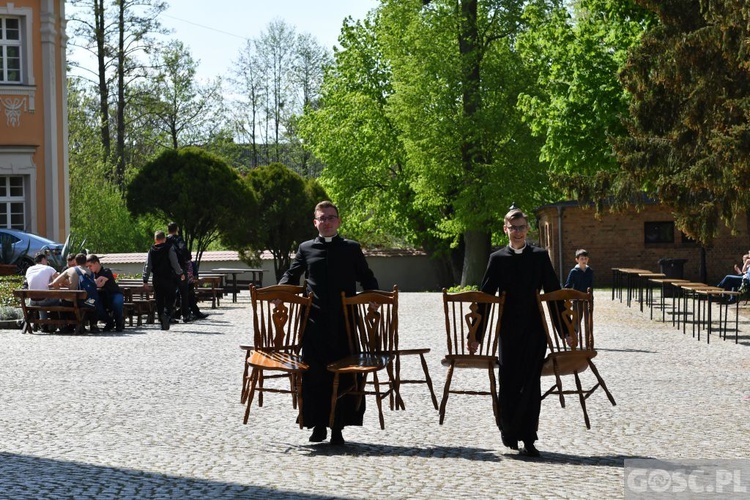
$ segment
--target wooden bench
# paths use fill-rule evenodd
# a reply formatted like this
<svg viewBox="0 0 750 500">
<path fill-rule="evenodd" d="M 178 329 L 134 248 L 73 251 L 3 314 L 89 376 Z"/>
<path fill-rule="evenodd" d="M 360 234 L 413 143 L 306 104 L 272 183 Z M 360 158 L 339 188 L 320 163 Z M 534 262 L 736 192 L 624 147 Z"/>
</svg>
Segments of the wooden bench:
<svg viewBox="0 0 750 500">
<path fill-rule="evenodd" d="M 223 276 L 219 275 L 200 275 L 197 281 L 197 286 L 195 287 L 196 301 L 211 300 L 213 310 L 220 304 L 220 300 L 225 291 L 222 286 Z"/>
<path fill-rule="evenodd" d="M 91 320 L 95 322 L 95 309 L 79 306 L 79 302 L 86 299 L 87 295 L 86 290 L 34 290 L 20 289 L 13 291 L 14 296 L 20 300 L 24 318 L 24 333 L 33 333 L 35 326 L 44 326 L 49 325 L 55 327 L 73 326 L 76 334 L 84 331 L 85 322 L 90 315 Z M 58 305 L 29 305 L 29 300 L 42 301 L 48 299 L 63 301 Z M 43 319 L 39 316 L 43 311 L 50 317 Z"/>
<path fill-rule="evenodd" d="M 137 326 L 143 325 L 143 317 L 145 317 L 146 323 L 151 324 L 155 323 L 156 309 L 156 304 L 153 295 L 153 289 L 144 287 L 142 281 L 134 281 L 131 283 L 118 283 L 123 293 L 124 302 L 123 307 L 123 316 L 128 318 L 129 325 L 133 327 L 133 318 L 135 315 Z"/>
</svg>

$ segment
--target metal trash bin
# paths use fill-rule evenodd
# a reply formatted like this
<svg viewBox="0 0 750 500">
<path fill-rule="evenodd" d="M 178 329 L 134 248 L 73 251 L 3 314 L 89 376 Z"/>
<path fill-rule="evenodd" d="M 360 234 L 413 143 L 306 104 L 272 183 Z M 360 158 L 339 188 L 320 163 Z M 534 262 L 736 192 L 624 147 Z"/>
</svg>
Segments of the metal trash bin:
<svg viewBox="0 0 750 500">
<path fill-rule="evenodd" d="M 658 262 L 660 269 L 660 273 L 664 274 L 667 278 L 684 279 L 684 264 L 688 261 L 686 259 L 661 258 Z M 666 297 L 673 297 L 675 289 L 673 287 L 667 286 L 664 291 Z"/>
</svg>

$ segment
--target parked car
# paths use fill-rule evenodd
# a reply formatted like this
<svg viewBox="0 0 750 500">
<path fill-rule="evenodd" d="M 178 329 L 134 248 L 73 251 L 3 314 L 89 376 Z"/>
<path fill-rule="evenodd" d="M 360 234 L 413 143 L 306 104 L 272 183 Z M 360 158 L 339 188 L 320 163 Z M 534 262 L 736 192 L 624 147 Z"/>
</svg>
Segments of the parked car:
<svg viewBox="0 0 750 500">
<path fill-rule="evenodd" d="M 13 251 L 7 263 L 16 263 L 19 274 L 25 274 L 28 267 L 34 264 L 34 256 L 39 252 L 45 252 L 48 256 L 49 265 L 57 269 L 61 269 L 65 265 L 63 251 L 64 245 L 37 235 L 18 230 L 3 228 L 0 231 L 0 240 L 7 240 L 12 242 Z"/>
</svg>

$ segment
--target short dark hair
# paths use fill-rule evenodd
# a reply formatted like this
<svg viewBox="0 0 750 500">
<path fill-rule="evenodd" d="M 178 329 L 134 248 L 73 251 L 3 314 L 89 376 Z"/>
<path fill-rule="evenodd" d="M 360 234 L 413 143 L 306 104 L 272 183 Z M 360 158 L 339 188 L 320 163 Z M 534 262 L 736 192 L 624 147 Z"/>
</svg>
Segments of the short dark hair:
<svg viewBox="0 0 750 500">
<path fill-rule="evenodd" d="M 37 264 L 42 262 L 42 260 L 47 259 L 47 255 L 43 252 L 37 252 L 34 258 L 34 262 Z"/>
<path fill-rule="evenodd" d="M 79 253 L 75 255 L 75 261 L 77 265 L 85 265 L 87 259 L 86 254 L 80 253 Z"/>
<path fill-rule="evenodd" d="M 168 232 L 170 233 L 176 233 L 179 227 L 177 223 L 175 222 L 169 222 L 167 226 Z"/>
<path fill-rule="evenodd" d="M 507 225 L 511 220 L 516 220 L 522 218 L 528 223 L 528 216 L 521 210 L 517 208 L 513 208 L 504 216 L 504 221 Z"/>
<path fill-rule="evenodd" d="M 86 262 L 91 263 L 100 263 L 100 261 L 97 255 L 93 254 L 89 254 L 88 256 L 87 254 Z"/>
<path fill-rule="evenodd" d="M 337 211 L 336 212 L 337 216 L 339 212 L 337 206 L 330 201 L 329 200 L 325 200 L 320 202 L 316 205 L 314 210 L 314 214 L 327 208 L 332 208 Z"/>
<path fill-rule="evenodd" d="M 575 254 L 576 259 L 577 258 L 581 256 L 589 257 L 588 256 L 588 251 L 584 249 L 578 249 Z"/>
<path fill-rule="evenodd" d="M 157 230 L 154 234 L 154 239 L 157 241 L 161 241 L 166 239 L 166 236 L 163 230 Z"/>
<path fill-rule="evenodd" d="M 67 255 L 66 261 L 70 262 L 75 260 L 75 254 L 71 253 Z"/>
</svg>

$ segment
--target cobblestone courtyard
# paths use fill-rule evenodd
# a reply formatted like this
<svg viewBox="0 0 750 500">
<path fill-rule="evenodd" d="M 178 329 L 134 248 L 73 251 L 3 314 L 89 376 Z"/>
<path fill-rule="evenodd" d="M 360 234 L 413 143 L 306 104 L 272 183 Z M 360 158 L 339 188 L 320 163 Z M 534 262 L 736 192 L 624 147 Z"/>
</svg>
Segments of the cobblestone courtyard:
<svg viewBox="0 0 750 500">
<path fill-rule="evenodd" d="M 358 498 L 623 497 L 623 461 L 630 458 L 695 459 L 750 458 L 750 321 L 741 317 L 739 344 L 712 336 L 710 345 L 683 333 L 611 298 L 608 291 L 597 292 L 595 316 L 598 355 L 596 364 L 618 403 L 613 407 L 599 390 L 587 401 L 593 429 L 587 431 L 577 400 L 571 397 L 563 410 L 555 397 L 543 401 L 538 444 L 542 459 L 524 459 L 502 446 L 487 397 L 451 396 L 442 427 L 424 386 L 407 386 L 402 389 L 407 411 L 386 412 L 386 429 L 381 432 L 372 400 L 362 428 L 345 428 L 346 447 L 307 443 L 308 431 L 298 429 L 288 395 L 267 395 L 263 409 L 253 405 L 248 425 L 242 425 L 243 406 L 239 402 L 243 355 L 237 345 L 252 342 L 249 296 L 243 292 L 237 304 L 226 301 L 204 321 L 175 325 L 167 332 L 152 324 L 139 329 L 128 327 L 124 333 L 85 336 L 23 335 L 17 330 L 0 330 L 3 356 L 0 366 L 0 498 Z M 446 371 L 439 363 L 445 347 L 441 297 L 438 293 L 401 293 L 400 298 L 401 346 L 431 346 L 428 362 L 439 398 Z M 488 386 L 484 372 L 456 372 L 453 384 Z M 420 371 L 416 358 L 404 361 L 404 376 Z"/>
</svg>

